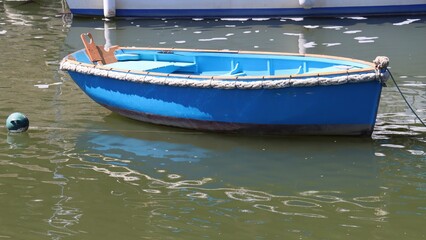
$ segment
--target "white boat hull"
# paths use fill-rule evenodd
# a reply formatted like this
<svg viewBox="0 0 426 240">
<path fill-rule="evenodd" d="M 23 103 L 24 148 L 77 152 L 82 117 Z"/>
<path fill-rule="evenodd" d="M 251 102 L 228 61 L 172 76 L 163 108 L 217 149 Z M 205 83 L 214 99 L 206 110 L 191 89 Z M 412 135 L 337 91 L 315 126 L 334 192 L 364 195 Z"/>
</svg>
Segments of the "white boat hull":
<svg viewBox="0 0 426 240">
<path fill-rule="evenodd" d="M 208 0 L 201 1 L 197 0 L 161 0 L 151 1 L 129 0 L 67 0 L 70 9 L 73 14 L 80 15 L 104 15 L 105 12 L 115 12 L 116 17 L 199 17 L 203 18 L 208 17 L 271 17 L 294 16 L 322 16 L 345 15 L 394 14 L 403 14 L 426 13 L 426 0 L 378 0 L 374 1 L 368 0 L 289 0 Z"/>
</svg>

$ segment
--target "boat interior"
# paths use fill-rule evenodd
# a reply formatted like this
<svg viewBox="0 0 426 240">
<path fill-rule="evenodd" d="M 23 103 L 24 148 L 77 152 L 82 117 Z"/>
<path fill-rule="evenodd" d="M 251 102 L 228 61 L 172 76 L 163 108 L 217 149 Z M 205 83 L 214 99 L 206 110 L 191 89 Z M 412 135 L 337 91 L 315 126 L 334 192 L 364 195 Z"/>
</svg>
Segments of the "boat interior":
<svg viewBox="0 0 426 240">
<path fill-rule="evenodd" d="M 370 68 L 370 65 L 338 59 L 308 57 L 301 55 L 278 55 L 248 53 L 212 51 L 185 51 L 130 49 L 117 49 L 114 54 L 117 61 L 103 65 L 108 68 L 144 72 L 151 72 L 171 74 L 179 74 L 209 76 L 270 76 L 293 75 L 312 73 L 325 73 L 350 70 L 355 69 Z M 88 57 L 76 54 L 75 58 L 86 63 L 91 63 Z M 86 55 L 84 50 L 79 53 Z"/>
<path fill-rule="evenodd" d="M 369 63 L 345 58 L 334 58 L 329 56 L 325 57 L 320 55 L 306 55 L 281 53 L 216 50 L 174 49 L 132 48 L 124 48 L 116 46 L 106 49 L 102 46 L 97 46 L 94 42 L 91 33 L 80 35 L 85 47 L 86 48 L 76 52 L 71 56 L 79 62 L 91 64 L 96 63 L 104 67 L 121 71 L 146 72 L 154 73 L 211 76 L 237 77 L 244 76 L 260 77 L 265 76 L 283 76 L 307 74 L 331 74 L 339 72 L 357 69 L 370 68 L 373 66 Z"/>
</svg>

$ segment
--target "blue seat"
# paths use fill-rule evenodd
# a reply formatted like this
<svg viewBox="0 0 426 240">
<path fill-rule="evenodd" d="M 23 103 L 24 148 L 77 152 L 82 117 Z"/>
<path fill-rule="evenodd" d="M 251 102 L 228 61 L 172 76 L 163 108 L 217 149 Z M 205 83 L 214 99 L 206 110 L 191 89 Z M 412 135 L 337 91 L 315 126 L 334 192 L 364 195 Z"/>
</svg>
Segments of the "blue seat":
<svg viewBox="0 0 426 240">
<path fill-rule="evenodd" d="M 195 63 L 181 62 L 156 61 L 151 61 L 141 60 L 139 61 L 121 61 L 105 65 L 107 67 L 125 70 L 137 71 L 154 72 L 167 73 L 171 73 L 181 68 L 189 67 L 191 66 L 195 66 Z"/>
</svg>

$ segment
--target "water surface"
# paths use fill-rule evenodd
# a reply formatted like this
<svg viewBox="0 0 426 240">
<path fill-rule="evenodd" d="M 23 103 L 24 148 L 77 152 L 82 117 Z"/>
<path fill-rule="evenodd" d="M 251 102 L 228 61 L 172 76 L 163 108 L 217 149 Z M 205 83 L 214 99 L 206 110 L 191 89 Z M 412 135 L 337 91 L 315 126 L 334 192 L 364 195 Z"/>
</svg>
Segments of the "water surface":
<svg viewBox="0 0 426 240">
<path fill-rule="evenodd" d="M 426 129 L 418 123 L 392 82 L 383 91 L 375 132 L 371 138 L 323 137 L 259 137 L 205 133 L 144 124 L 118 116 L 99 106 L 85 96 L 65 73 L 58 70 L 59 61 L 67 54 L 83 47 L 78 35 L 90 31 L 98 43 L 111 45 L 274 51 L 326 54 L 372 60 L 378 55 L 390 56 L 393 75 L 410 103 L 422 118 L 426 119 L 426 71 L 424 67 L 426 30 L 426 16 L 328 18 L 320 19 L 199 19 L 181 20 L 165 19 L 149 20 L 125 19 L 106 23 L 100 19 L 78 19 L 62 14 L 62 2 L 41 1 L 26 3 L 3 1 L 0 5 L 0 102 L 0 116 L 3 120 L 12 112 L 19 111 L 29 115 L 31 126 L 27 134 L 10 134 L 2 127 L 0 132 L 0 239 L 11 239 L 422 239 L 426 237 L 424 225 L 426 218 Z"/>
</svg>

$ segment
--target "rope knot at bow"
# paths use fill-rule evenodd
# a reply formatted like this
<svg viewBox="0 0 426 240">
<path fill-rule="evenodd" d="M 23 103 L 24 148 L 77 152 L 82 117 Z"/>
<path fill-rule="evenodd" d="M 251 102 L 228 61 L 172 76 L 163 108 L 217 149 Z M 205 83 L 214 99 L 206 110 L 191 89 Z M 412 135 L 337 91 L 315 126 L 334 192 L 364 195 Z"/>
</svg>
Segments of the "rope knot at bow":
<svg viewBox="0 0 426 240">
<path fill-rule="evenodd" d="M 390 77 L 387 67 L 388 69 L 389 63 L 390 61 L 388 57 L 384 56 L 377 56 L 373 61 L 373 62 L 375 65 L 376 73 L 378 76 L 380 80 L 380 82 L 384 85 L 382 86 L 386 86 L 386 82 L 389 78 Z"/>
</svg>

